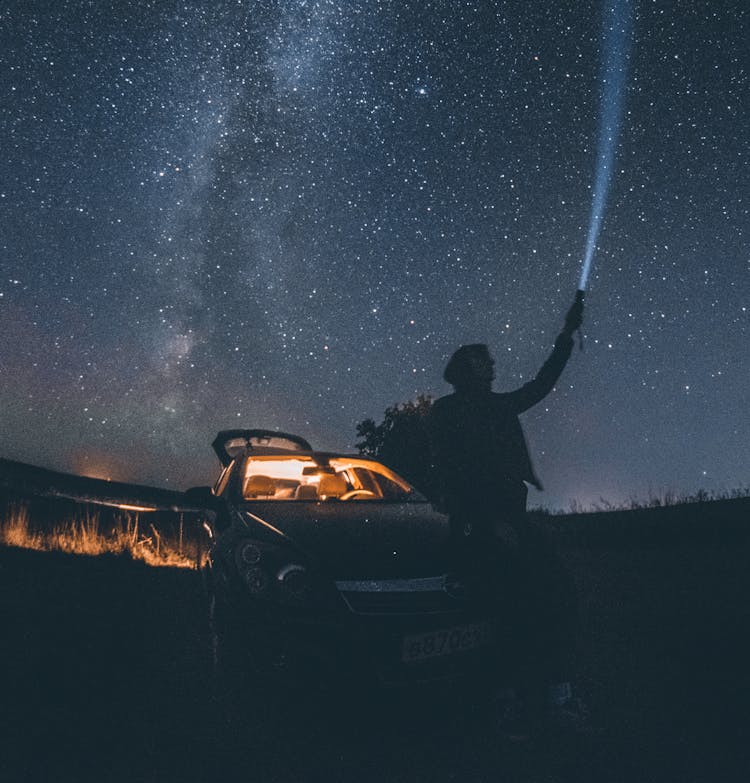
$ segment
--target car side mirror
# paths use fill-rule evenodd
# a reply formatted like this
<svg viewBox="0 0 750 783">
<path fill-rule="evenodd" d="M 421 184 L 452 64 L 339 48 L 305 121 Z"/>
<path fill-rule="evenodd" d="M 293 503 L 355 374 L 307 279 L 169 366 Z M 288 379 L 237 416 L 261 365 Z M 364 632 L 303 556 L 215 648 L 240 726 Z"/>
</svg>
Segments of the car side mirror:
<svg viewBox="0 0 750 783">
<path fill-rule="evenodd" d="M 219 498 L 213 494 L 210 487 L 206 486 L 191 487 L 183 493 L 185 504 L 196 509 L 207 510 L 217 512 L 221 506 L 221 502 Z"/>
<path fill-rule="evenodd" d="M 200 486 L 191 488 L 184 492 L 183 495 L 186 505 L 195 509 L 207 512 L 211 521 L 211 527 L 216 531 L 222 531 L 228 528 L 231 523 L 231 516 L 226 499 L 214 495 L 209 486 Z"/>
</svg>

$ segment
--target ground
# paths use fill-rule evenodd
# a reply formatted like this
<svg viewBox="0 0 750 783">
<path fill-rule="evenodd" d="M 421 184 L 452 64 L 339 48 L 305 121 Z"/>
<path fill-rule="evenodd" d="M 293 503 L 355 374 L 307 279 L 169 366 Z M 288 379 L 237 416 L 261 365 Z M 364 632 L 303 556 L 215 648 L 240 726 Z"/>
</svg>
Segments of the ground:
<svg viewBox="0 0 750 783">
<path fill-rule="evenodd" d="M 0 613 L 4 625 L 0 645 L 4 699 L 0 779 L 11 781 L 137 781 L 275 781 L 480 783 L 486 781 L 725 782 L 750 780 L 748 701 L 750 694 L 750 571 L 747 567 L 750 537 L 736 526 L 725 535 L 674 537 L 619 540 L 560 538 L 561 552 L 577 579 L 583 607 L 578 681 L 603 732 L 598 738 L 515 747 L 497 740 L 481 703 L 453 691 L 404 697 L 383 694 L 366 700 L 323 698 L 313 689 L 286 696 L 269 731 L 260 736 L 247 731 L 253 722 L 228 725 L 212 697 L 206 616 L 199 573 L 187 570 L 151 568 L 119 557 L 92 558 L 0 548 Z M 248 697 L 248 717 L 266 708 Z"/>
</svg>

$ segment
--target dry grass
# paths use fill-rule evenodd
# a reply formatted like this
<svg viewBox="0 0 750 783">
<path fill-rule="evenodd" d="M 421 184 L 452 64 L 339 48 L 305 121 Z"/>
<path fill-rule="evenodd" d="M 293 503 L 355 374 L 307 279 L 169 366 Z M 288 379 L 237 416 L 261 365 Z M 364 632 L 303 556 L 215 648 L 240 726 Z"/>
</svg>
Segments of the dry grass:
<svg viewBox="0 0 750 783">
<path fill-rule="evenodd" d="M 176 537 L 162 535 L 153 525 L 144 521 L 139 513 L 119 513 L 107 530 L 102 530 L 100 515 L 96 512 L 84 511 L 68 519 L 46 528 L 38 528 L 31 523 L 29 509 L 25 504 L 16 504 L 8 508 L 0 523 L 0 544 L 42 551 L 59 551 L 73 554 L 94 555 L 112 554 L 126 556 L 143 561 L 150 566 L 196 568 L 200 561 L 200 550 L 191 540 L 185 541 L 181 528 Z"/>
</svg>

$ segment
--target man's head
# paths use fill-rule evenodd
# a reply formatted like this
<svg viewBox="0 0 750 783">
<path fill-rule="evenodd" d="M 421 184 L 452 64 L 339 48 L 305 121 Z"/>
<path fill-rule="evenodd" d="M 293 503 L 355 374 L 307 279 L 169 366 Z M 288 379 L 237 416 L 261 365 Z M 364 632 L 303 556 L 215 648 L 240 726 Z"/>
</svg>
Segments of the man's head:
<svg viewBox="0 0 750 783">
<path fill-rule="evenodd" d="M 444 379 L 459 391 L 490 388 L 495 376 L 494 369 L 494 362 L 486 344 L 471 344 L 462 346 L 452 355 L 446 367 L 443 375 Z"/>
</svg>

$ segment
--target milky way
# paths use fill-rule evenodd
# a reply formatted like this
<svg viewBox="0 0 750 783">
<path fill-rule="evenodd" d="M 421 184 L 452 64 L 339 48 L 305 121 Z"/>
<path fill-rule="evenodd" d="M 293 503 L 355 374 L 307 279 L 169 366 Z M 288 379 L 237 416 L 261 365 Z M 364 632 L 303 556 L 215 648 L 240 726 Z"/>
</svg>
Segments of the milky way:
<svg viewBox="0 0 750 783">
<path fill-rule="evenodd" d="M 0 455 L 62 469 L 174 487 L 209 482 L 215 476 L 210 440 L 227 426 L 261 426 L 297 432 L 323 448 L 352 450 L 357 422 L 420 393 L 445 394 L 442 370 L 450 353 L 463 342 L 487 342 L 497 358 L 497 389 L 513 388 L 533 376 L 549 351 L 576 288 L 591 207 L 600 105 L 601 4 L 425 2 L 70 2 L 7 2 L 0 14 L 0 374 Z M 720 491 L 749 485 L 748 347 L 748 14 L 743 3 L 640 3 L 637 7 L 624 113 L 609 199 L 587 300 L 584 352 L 576 351 L 555 392 L 524 418 L 530 445 L 547 491 L 531 500 L 555 507 L 705 488 Z"/>
</svg>

